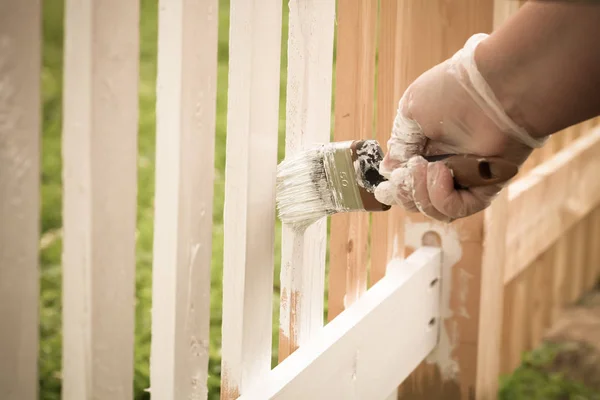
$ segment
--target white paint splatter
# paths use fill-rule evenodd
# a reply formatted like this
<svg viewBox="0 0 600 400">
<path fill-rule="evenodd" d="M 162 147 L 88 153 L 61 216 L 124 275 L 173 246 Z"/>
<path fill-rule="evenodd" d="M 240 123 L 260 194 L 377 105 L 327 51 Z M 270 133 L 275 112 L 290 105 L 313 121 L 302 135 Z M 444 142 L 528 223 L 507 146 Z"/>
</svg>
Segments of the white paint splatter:
<svg viewBox="0 0 600 400">
<path fill-rule="evenodd" d="M 357 144 L 356 149 L 356 159 L 353 163 L 355 174 L 357 178 L 357 184 L 368 192 L 373 193 L 375 189 L 374 184 L 369 179 L 369 172 L 374 171 L 378 172 L 383 156 L 383 152 L 379 144 L 376 140 L 364 140 L 361 144 Z"/>
<path fill-rule="evenodd" d="M 409 169 L 412 165 L 409 161 L 408 168 L 399 168 L 394 171 L 391 175 L 390 180 L 393 184 L 401 188 L 405 191 L 410 191 L 412 187 L 412 176 Z"/>
<path fill-rule="evenodd" d="M 406 167 L 401 167 L 393 170 L 388 179 L 389 180 L 378 185 L 374 193 L 376 199 L 381 203 L 389 205 L 402 204 L 402 198 L 407 199 L 413 196 L 413 191 L 414 181 L 410 169 L 414 164 L 409 161 Z"/>
<path fill-rule="evenodd" d="M 412 93 L 408 89 L 404 96 L 400 99 L 392 129 L 391 136 L 388 141 L 389 157 L 394 160 L 403 163 L 407 161 L 413 156 L 422 152 L 422 151 L 427 140 L 419 123 L 407 116 L 409 110 L 412 104 Z M 403 103 L 408 102 L 406 107 Z"/>
<path fill-rule="evenodd" d="M 354 356 L 352 368 L 352 380 L 355 381 L 357 380 L 358 369 L 359 361 L 359 352 L 360 351 L 356 350 Z"/>
<path fill-rule="evenodd" d="M 193 280 L 192 278 L 194 267 L 195 261 L 201 246 L 201 243 L 190 243 L 190 247 L 188 269 L 188 278 L 187 299 L 188 299 L 187 303 L 190 304 L 190 311 L 193 311 L 194 305 L 192 299 L 192 295 L 193 289 L 192 284 Z"/>
<path fill-rule="evenodd" d="M 466 304 L 468 296 L 469 286 L 469 282 L 474 276 L 463 268 L 459 268 L 458 275 L 459 273 L 459 286 L 458 290 L 459 306 L 459 315 L 469 320 L 470 316 L 467 311 Z"/>
<path fill-rule="evenodd" d="M 450 380 L 455 380 L 459 372 L 459 366 L 457 361 L 452 358 L 452 352 L 458 342 L 459 337 L 457 325 L 453 327 L 452 332 L 449 333 L 444 321 L 454 316 L 450 307 L 450 299 L 452 279 L 452 267 L 462 258 L 462 249 L 458 232 L 450 225 L 442 225 L 438 223 L 430 222 L 422 222 L 414 223 L 407 217 L 405 225 L 405 242 L 407 247 L 418 248 L 422 246 L 421 242 L 423 235 L 427 232 L 436 232 L 441 238 L 442 252 L 441 301 L 440 316 L 442 320 L 439 325 L 440 329 L 440 337 L 438 345 L 431 354 L 427 357 L 426 362 L 433 364 L 437 364 L 443 379 Z"/>
<path fill-rule="evenodd" d="M 379 184 L 376 188 L 374 193 L 376 200 L 383 204 L 388 205 L 396 205 L 395 186 L 390 181 L 386 181 Z"/>
</svg>

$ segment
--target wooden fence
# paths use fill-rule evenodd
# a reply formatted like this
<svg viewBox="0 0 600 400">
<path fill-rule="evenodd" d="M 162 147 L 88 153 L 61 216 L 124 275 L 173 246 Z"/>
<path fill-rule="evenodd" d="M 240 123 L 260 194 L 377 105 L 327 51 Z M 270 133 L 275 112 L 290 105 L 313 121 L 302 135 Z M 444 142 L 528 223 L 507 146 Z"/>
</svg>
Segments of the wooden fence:
<svg viewBox="0 0 600 400">
<path fill-rule="evenodd" d="M 499 375 L 517 367 L 521 352 L 532 348 L 565 307 L 591 287 L 600 273 L 600 248 L 594 244 L 600 232 L 600 130 L 592 120 L 560 132 L 532 156 L 518 176 L 485 212 L 445 225 L 395 209 L 381 214 L 344 214 L 321 220 L 302 235 L 282 227 L 278 365 L 271 369 L 275 225 L 274 184 L 278 158 L 279 92 L 283 6 L 290 6 L 287 43 L 286 156 L 323 141 L 375 137 L 385 146 L 401 92 L 422 72 L 453 54 L 473 32 L 491 32 L 521 5 L 509 0 L 418 1 L 404 0 L 290 0 L 230 0 L 230 23 L 223 285 L 221 399 L 310 398 L 495 399 Z M 133 378 L 139 3 L 119 0 L 66 0 L 65 27 L 63 150 L 63 399 L 132 399 Z M 207 396 L 218 31 L 218 0 L 159 0 L 156 167 L 151 368 L 151 399 L 201 399 Z M 38 396 L 38 250 L 39 246 L 41 5 L 39 0 L 5 0 L 0 2 L 0 316 L 0 399 L 31 400 Z"/>
</svg>

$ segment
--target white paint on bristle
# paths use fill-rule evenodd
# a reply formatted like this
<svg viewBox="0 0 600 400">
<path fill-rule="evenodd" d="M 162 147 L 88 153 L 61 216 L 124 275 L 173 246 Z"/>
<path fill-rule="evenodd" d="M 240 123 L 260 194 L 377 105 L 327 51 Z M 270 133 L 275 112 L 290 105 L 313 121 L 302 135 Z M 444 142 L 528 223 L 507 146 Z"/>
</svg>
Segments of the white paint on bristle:
<svg viewBox="0 0 600 400">
<path fill-rule="evenodd" d="M 444 380 L 455 380 L 460 371 L 458 362 L 452 357 L 452 353 L 459 340 L 457 329 L 448 329 L 444 321 L 453 316 L 450 301 L 452 279 L 452 272 L 454 265 L 462 258 L 462 249 L 457 231 L 450 225 L 442 225 L 432 222 L 421 222 L 415 223 L 406 217 L 405 230 L 405 243 L 407 247 L 417 248 L 422 247 L 422 238 L 426 232 L 435 232 L 440 236 L 442 249 L 441 297 L 440 312 L 442 320 L 439 326 L 440 335 L 438 344 L 432 353 L 427 357 L 426 362 L 437 365 Z M 458 310 L 466 310 L 466 287 L 461 283 Z"/>
<path fill-rule="evenodd" d="M 285 223 L 301 230 L 335 210 L 334 200 L 331 194 L 323 163 L 323 156 L 324 146 L 319 146 L 299 153 L 292 157 L 281 162 L 277 169 L 277 176 L 276 187 L 277 193 L 276 200 L 280 219 Z"/>
<path fill-rule="evenodd" d="M 379 146 L 375 141 L 364 142 L 357 152 L 358 161 L 353 163 L 353 141 L 343 141 L 324 144 L 298 153 L 285 160 L 278 166 L 277 179 L 277 190 L 276 201 L 281 221 L 289 225 L 295 230 L 302 231 L 310 225 L 325 216 L 340 212 L 357 211 L 365 211 L 361 195 L 361 186 L 370 193 L 374 191 L 372 184 L 367 179 L 367 173 L 378 169 L 378 156 L 373 153 L 379 151 Z"/>
</svg>

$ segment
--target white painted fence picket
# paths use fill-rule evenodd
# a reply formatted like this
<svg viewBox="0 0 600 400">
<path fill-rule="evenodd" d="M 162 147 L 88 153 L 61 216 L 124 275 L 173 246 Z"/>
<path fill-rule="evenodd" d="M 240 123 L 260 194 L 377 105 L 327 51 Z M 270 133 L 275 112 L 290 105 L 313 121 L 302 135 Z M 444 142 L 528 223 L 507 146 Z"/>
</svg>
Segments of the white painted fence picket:
<svg viewBox="0 0 600 400">
<path fill-rule="evenodd" d="M 157 97 L 156 180 L 153 279 L 151 370 L 151 395 L 153 399 L 198 399 L 207 397 L 208 358 L 209 348 L 210 278 L 212 247 L 213 185 L 216 111 L 218 27 L 218 0 L 159 0 L 159 15 Z"/>
<path fill-rule="evenodd" d="M 0 1 L 0 322 L 0 398 L 8 400 L 33 400 L 38 398 L 38 379 L 37 362 L 39 345 L 38 324 L 39 277 L 38 258 L 40 202 L 41 90 L 39 83 L 41 70 L 41 35 L 42 25 L 40 0 L 22 0 L 18 1 Z"/>
<path fill-rule="evenodd" d="M 138 1 L 104 0 L 67 0 L 65 6 L 63 148 L 63 335 L 63 400 L 74 400 L 94 398 L 125 400 L 132 399 L 134 368 L 135 259 L 135 242 L 137 199 L 137 143 L 138 121 L 139 5 Z"/>
<path fill-rule="evenodd" d="M 225 178 L 223 300 L 221 396 L 225 399 L 236 398 L 247 386 L 259 381 L 271 368 L 272 324 L 275 215 L 275 174 L 277 163 L 282 5 L 281 0 L 231 0 L 230 9 L 229 69 L 227 146 Z"/>
</svg>

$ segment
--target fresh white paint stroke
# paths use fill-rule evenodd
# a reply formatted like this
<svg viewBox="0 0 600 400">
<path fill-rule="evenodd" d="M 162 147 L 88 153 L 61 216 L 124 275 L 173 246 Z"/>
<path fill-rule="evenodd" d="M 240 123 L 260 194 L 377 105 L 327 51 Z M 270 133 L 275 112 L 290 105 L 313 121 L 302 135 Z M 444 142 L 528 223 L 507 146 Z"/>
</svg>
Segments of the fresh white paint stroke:
<svg viewBox="0 0 600 400">
<path fill-rule="evenodd" d="M 382 399 L 389 395 L 420 363 L 434 348 L 438 340 L 438 324 L 440 296 L 441 249 L 429 247 L 422 247 L 404 260 L 396 259 L 390 262 L 386 276 L 378 282 L 357 301 L 328 324 L 318 333 L 285 360 L 263 379 L 244 393 L 239 400 L 261 399 Z"/>
<path fill-rule="evenodd" d="M 442 321 L 452 317 L 453 313 L 450 307 L 450 301 L 452 277 L 452 267 L 462 258 L 462 249 L 459 237 L 455 228 L 449 224 L 444 225 L 436 222 L 412 222 L 407 215 L 405 225 L 405 245 L 416 249 L 422 246 L 423 236 L 428 232 L 434 232 L 438 234 L 441 240 L 442 253 L 441 288 L 441 307 L 440 312 Z M 454 379 L 459 371 L 458 362 L 452 358 L 452 352 L 458 340 L 457 332 L 449 332 L 443 322 L 440 326 L 440 342 L 434 352 L 427 358 L 426 362 L 437 364 L 444 379 Z M 463 303 L 457 309 L 466 313 L 466 291 L 459 297 Z M 465 283 L 456 290 L 467 290 L 469 284 Z M 463 276 L 467 281 L 469 277 L 465 270 Z"/>
<path fill-rule="evenodd" d="M 290 0 L 289 5 L 289 16 L 286 124 L 286 157 L 320 143 L 329 142 L 330 134 L 333 55 L 335 10 L 335 0 Z M 327 225 L 324 217 L 303 232 L 297 232 L 287 226 L 282 226 L 282 245 L 280 323 L 281 333 L 285 342 L 294 345 L 300 345 L 323 326 L 323 312 Z M 295 316 L 294 321 L 290 320 L 293 313 Z"/>
</svg>

